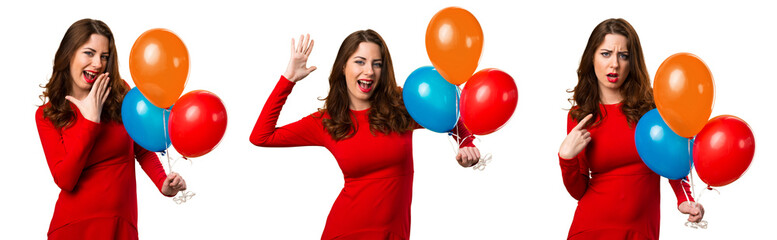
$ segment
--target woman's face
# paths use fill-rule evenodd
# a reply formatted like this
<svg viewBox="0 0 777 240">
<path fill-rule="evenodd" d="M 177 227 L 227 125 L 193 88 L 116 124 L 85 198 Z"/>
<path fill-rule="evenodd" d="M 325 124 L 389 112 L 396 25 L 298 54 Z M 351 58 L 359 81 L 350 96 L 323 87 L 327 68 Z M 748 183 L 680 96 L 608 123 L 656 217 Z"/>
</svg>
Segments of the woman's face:
<svg viewBox="0 0 777 240">
<path fill-rule="evenodd" d="M 355 52 L 349 57 L 345 66 L 344 72 L 350 103 L 350 108 L 354 110 L 363 110 L 370 107 L 369 99 L 375 87 L 380 79 L 383 62 L 379 46 L 372 42 L 361 42 Z"/>
<path fill-rule="evenodd" d="M 88 93 L 96 79 L 104 70 L 109 57 L 109 40 L 105 36 L 97 34 L 92 34 L 87 42 L 78 48 L 75 52 L 70 64 L 70 72 L 73 83 L 71 95 L 81 95 L 79 93 Z"/>
<path fill-rule="evenodd" d="M 619 89 L 619 88 L 627 78 L 629 71 L 629 61 L 628 42 L 625 36 L 617 34 L 607 34 L 604 38 L 603 42 L 598 47 L 594 56 L 594 69 L 598 82 L 599 88 L 601 89 L 605 88 L 615 90 Z"/>
</svg>

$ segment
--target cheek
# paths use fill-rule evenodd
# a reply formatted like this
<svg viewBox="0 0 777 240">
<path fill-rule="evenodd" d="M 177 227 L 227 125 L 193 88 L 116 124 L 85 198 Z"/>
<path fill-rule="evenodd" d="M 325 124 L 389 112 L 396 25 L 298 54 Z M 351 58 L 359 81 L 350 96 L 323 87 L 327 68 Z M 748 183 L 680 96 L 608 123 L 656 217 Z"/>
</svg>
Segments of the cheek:
<svg viewBox="0 0 777 240">
<path fill-rule="evenodd" d="M 621 70 L 623 72 L 619 74 L 625 76 L 627 76 L 628 75 L 630 70 L 630 66 L 628 62 L 624 62 L 621 66 Z"/>
<path fill-rule="evenodd" d="M 344 75 L 346 79 L 346 81 L 350 82 L 353 79 L 355 79 L 358 73 L 358 69 L 349 65 L 344 69 Z"/>
<path fill-rule="evenodd" d="M 380 73 L 382 73 L 382 69 L 378 68 L 374 70 L 374 78 L 377 83 L 381 78 L 382 74 Z"/>
</svg>

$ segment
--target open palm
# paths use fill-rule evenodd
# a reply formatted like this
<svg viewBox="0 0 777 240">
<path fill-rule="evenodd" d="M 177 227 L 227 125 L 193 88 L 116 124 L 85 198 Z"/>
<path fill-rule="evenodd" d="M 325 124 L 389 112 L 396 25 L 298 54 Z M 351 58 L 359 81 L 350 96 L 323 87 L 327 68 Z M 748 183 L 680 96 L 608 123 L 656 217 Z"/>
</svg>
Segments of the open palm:
<svg viewBox="0 0 777 240">
<path fill-rule="evenodd" d="M 308 35 L 301 35 L 298 44 L 295 44 L 294 38 L 291 41 L 291 54 L 288 66 L 286 71 L 284 75 L 285 78 L 292 82 L 296 82 L 304 78 L 309 75 L 312 71 L 316 70 L 316 66 L 307 67 L 307 61 L 310 54 L 314 45 L 314 41 L 310 39 L 309 33 Z"/>
</svg>

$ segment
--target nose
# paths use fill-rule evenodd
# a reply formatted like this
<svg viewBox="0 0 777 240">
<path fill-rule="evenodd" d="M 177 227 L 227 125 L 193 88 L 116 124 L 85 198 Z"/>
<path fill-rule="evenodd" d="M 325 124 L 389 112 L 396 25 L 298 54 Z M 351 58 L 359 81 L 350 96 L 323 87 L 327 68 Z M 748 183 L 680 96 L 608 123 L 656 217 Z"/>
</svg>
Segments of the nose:
<svg viewBox="0 0 777 240">
<path fill-rule="evenodd" d="M 370 76 L 371 78 L 374 74 L 374 68 L 373 70 L 374 66 L 371 64 L 367 65 L 365 65 L 364 74 Z"/>
<path fill-rule="evenodd" d="M 618 69 L 620 64 L 620 62 L 619 64 L 620 58 L 619 60 L 617 56 L 615 57 L 614 57 L 610 59 L 611 63 L 610 64 L 613 69 Z"/>
<path fill-rule="evenodd" d="M 101 59 L 102 57 L 98 55 L 98 56 L 93 57 L 91 63 L 92 67 L 96 68 L 101 70 L 103 66 L 102 59 Z"/>
</svg>

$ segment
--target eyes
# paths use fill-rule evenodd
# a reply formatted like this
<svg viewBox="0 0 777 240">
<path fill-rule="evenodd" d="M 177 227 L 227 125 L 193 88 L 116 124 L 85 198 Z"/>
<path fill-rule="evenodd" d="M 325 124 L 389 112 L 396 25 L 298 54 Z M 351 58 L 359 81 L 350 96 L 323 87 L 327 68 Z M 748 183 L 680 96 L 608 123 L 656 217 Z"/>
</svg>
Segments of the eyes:
<svg viewBox="0 0 777 240">
<path fill-rule="evenodd" d="M 84 51 L 83 53 L 89 57 L 91 58 L 95 56 L 95 52 L 93 51 Z M 109 55 L 108 54 L 104 54 L 100 56 L 101 60 L 107 61 L 109 59 Z"/>
<path fill-rule="evenodd" d="M 383 65 L 382 61 L 378 60 L 373 62 L 372 66 L 375 67 L 381 68 Z M 358 59 L 353 62 L 357 64 L 360 66 L 362 66 L 366 64 L 366 61 L 361 59 Z"/>
<path fill-rule="evenodd" d="M 623 60 L 628 60 L 629 58 L 629 54 L 626 52 L 620 52 L 619 54 L 618 52 L 618 57 Z M 603 57 L 608 58 L 610 57 L 611 53 L 610 51 L 604 51 L 600 53 Z"/>
</svg>

